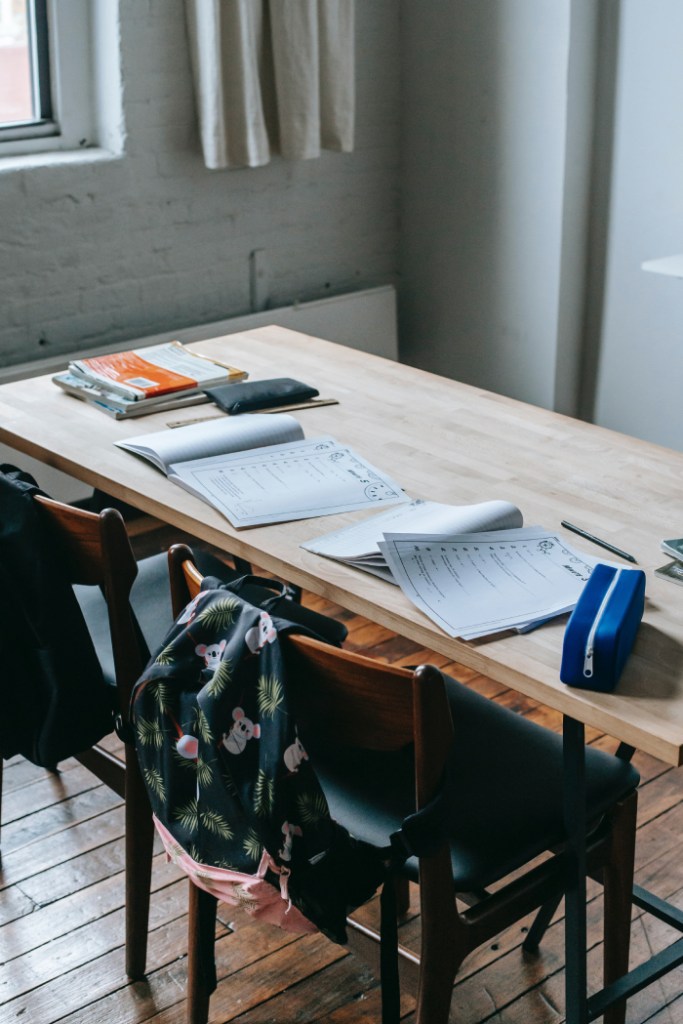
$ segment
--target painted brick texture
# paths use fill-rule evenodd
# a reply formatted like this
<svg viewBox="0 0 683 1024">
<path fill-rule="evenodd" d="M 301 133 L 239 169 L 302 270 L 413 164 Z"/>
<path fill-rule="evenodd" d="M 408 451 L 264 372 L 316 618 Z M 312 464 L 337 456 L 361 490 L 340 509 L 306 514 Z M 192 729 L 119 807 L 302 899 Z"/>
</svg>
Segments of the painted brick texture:
<svg viewBox="0 0 683 1024">
<path fill-rule="evenodd" d="M 326 153 L 314 161 L 286 162 L 276 157 L 266 168 L 211 172 L 203 166 L 198 139 L 182 0 L 121 0 L 120 42 L 126 143 L 122 156 L 96 160 L 86 151 L 72 163 L 18 167 L 0 162 L 0 367 L 249 312 L 249 253 L 256 248 L 266 250 L 270 305 L 278 306 L 396 280 L 398 253 L 399 121 L 398 16 L 394 0 L 357 0 L 357 144 L 353 154 Z"/>
</svg>

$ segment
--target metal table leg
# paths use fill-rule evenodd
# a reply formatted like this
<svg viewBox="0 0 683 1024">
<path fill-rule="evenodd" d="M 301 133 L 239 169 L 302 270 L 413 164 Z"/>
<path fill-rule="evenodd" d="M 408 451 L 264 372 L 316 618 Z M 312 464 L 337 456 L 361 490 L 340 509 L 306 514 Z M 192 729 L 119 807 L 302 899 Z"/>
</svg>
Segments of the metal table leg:
<svg viewBox="0 0 683 1024">
<path fill-rule="evenodd" d="M 585 731 L 582 722 L 563 716 L 563 746 L 564 766 L 563 779 L 564 817 L 568 840 L 568 856 L 565 904 L 565 968 L 566 1024 L 588 1024 L 586 948 L 587 944 L 586 911 L 586 842 L 585 753 Z"/>
</svg>

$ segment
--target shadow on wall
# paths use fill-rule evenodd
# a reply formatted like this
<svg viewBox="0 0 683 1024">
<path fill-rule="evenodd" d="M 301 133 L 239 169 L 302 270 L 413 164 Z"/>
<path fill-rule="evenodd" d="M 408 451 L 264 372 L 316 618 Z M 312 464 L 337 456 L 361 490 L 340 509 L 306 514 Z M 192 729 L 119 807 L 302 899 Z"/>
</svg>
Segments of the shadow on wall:
<svg viewBox="0 0 683 1024">
<path fill-rule="evenodd" d="M 492 269 L 496 256 L 500 213 L 496 199 L 501 186 L 502 130 L 499 100 L 501 85 L 499 21 L 493 4 L 457 4 L 403 5 L 404 102 L 403 107 L 404 160 L 402 202 L 400 322 L 403 360 L 421 368 L 470 379 L 481 357 L 481 308 L 493 309 L 497 300 Z"/>
</svg>

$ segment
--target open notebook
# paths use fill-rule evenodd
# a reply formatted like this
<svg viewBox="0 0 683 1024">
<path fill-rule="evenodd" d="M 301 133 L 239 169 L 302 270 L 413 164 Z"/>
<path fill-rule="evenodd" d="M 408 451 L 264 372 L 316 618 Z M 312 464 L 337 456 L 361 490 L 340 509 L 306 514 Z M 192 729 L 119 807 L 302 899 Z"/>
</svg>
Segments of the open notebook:
<svg viewBox="0 0 683 1024">
<path fill-rule="evenodd" d="M 254 413 L 221 418 L 117 441 L 116 445 L 149 461 L 172 481 L 216 508 L 237 528 L 307 518 L 391 504 L 407 500 L 403 490 L 387 476 L 349 448 L 326 436 L 307 440 L 298 421 L 288 414 L 262 414 Z"/>
</svg>

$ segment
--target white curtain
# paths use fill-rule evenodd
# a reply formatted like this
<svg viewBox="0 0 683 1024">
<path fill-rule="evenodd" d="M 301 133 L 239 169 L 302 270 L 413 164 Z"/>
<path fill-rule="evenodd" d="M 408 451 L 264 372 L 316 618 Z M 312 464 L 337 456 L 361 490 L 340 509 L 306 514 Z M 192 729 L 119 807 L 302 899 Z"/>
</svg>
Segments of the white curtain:
<svg viewBox="0 0 683 1024">
<path fill-rule="evenodd" d="M 264 165 L 275 151 L 288 159 L 305 159 L 319 156 L 322 148 L 350 152 L 353 147 L 355 91 L 354 86 L 354 0 L 185 0 L 202 146 L 206 166 L 212 169 Z"/>
</svg>

